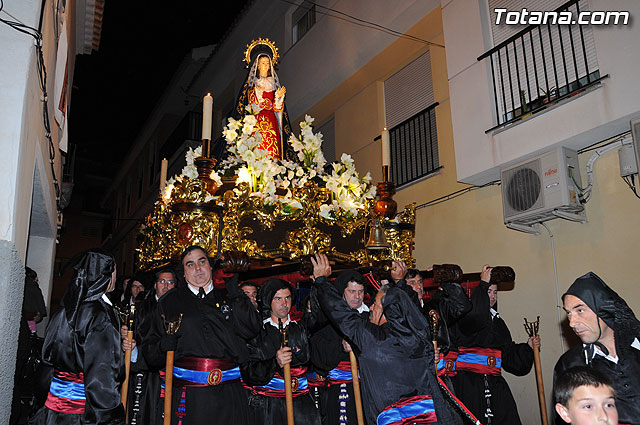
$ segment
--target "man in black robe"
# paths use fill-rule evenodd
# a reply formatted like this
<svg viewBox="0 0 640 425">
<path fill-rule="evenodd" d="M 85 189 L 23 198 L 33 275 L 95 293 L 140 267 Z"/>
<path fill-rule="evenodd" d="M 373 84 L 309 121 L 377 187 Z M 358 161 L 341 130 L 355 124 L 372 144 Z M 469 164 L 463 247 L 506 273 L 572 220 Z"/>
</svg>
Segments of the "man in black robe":
<svg viewBox="0 0 640 425">
<path fill-rule="evenodd" d="M 594 273 L 589 272 L 576 280 L 562 297 L 571 328 L 581 340 L 582 344 L 572 348 L 561 356 L 554 369 L 554 380 L 566 370 L 574 366 L 589 366 L 599 370 L 611 378 L 614 385 L 619 424 L 640 425 L 640 323 L 626 302 Z"/>
<path fill-rule="evenodd" d="M 144 296 L 145 288 L 143 281 L 145 281 L 143 274 L 139 273 L 127 281 L 126 287 L 124 290 L 121 301 L 115 303 L 116 308 L 121 311 L 125 312 L 130 310 L 130 306 L 133 305 Z"/>
<path fill-rule="evenodd" d="M 471 311 L 472 307 L 471 302 L 460 284 L 455 282 L 442 282 L 428 302 L 424 303 L 424 286 L 423 277 L 418 269 L 409 269 L 405 277 L 406 282 L 417 294 L 421 310 L 431 324 L 432 317 L 436 317 L 438 322 L 436 340 L 437 344 L 436 357 L 438 374 L 449 388 L 453 390 L 451 378 L 456 374 L 453 366 L 457 357 L 457 347 L 452 346 L 452 332 L 454 332 L 454 326 L 458 319 Z"/>
<path fill-rule="evenodd" d="M 124 378 L 124 369 L 120 338 L 119 320 L 106 293 L 114 289 L 116 278 L 115 260 L 111 256 L 95 249 L 82 254 L 74 265 L 75 273 L 63 299 L 63 308 L 53 316 L 47 328 L 43 348 L 43 360 L 54 368 L 49 393 L 44 407 L 38 411 L 29 423 L 38 425 L 97 424 L 123 425 L 125 421 L 124 410 L 120 401 L 120 386 Z"/>
<path fill-rule="evenodd" d="M 533 364 L 533 343 L 539 346 L 539 337 L 529 339 L 527 343 L 516 344 L 512 340 L 508 327 L 497 311 L 497 284 L 489 284 L 491 277 L 491 267 L 484 265 L 480 282 L 471 295 L 472 310 L 458 321 L 456 335 L 459 354 L 455 366 L 457 374 L 453 379 L 456 395 L 484 425 L 521 425 L 516 404 L 508 385 L 502 374 L 502 369 L 517 376 L 527 375 Z"/>
<path fill-rule="evenodd" d="M 317 372 L 326 379 L 326 386 L 322 399 L 322 412 L 324 420 L 327 425 L 349 424 L 356 424 L 357 420 L 349 351 L 353 351 L 351 345 L 333 324 L 328 323 L 313 335 L 311 340 L 312 350 L 312 362 Z M 350 270 L 342 273 L 334 280 L 334 285 L 350 307 L 362 315 L 364 319 L 368 321 L 369 309 L 364 303 L 365 279 L 359 272 Z"/>
<path fill-rule="evenodd" d="M 320 425 L 319 413 L 309 393 L 307 377 L 307 367 L 310 357 L 310 349 L 307 331 L 304 326 L 291 320 L 289 315 L 295 292 L 291 284 L 281 279 L 271 278 L 262 287 L 262 307 L 269 315 L 264 321 L 261 333 L 249 343 L 250 355 L 249 361 L 241 365 L 242 377 L 244 384 L 253 387 L 249 399 L 249 403 L 253 418 L 252 424 L 279 425 L 287 423 L 283 367 L 288 364 L 291 370 L 294 419 L 296 424 L 305 425 Z M 282 328 L 286 333 L 287 345 L 283 344 Z"/>
<path fill-rule="evenodd" d="M 158 307 L 143 347 L 143 354 L 148 364 L 157 367 L 164 367 L 167 351 L 174 351 L 175 359 L 173 373 L 172 404 L 172 423 L 184 425 L 217 424 L 249 424 L 247 412 L 247 397 L 240 380 L 239 365 L 247 360 L 248 354 L 244 340 L 252 338 L 258 333 L 261 325 L 260 318 L 247 296 L 237 287 L 237 274 L 226 282 L 229 304 L 223 302 L 219 291 L 214 291 L 210 259 L 203 247 L 193 246 L 184 250 L 177 274 L 184 277 L 184 282 L 160 298 Z M 176 335 L 165 334 L 164 321 L 181 322 Z"/>
<path fill-rule="evenodd" d="M 325 255 L 317 255 L 312 261 L 314 265 L 314 284 L 318 291 L 318 299 L 324 312 L 329 318 L 352 343 L 353 348 L 360 353 L 358 357 L 360 370 L 363 406 L 367 425 L 386 424 L 390 421 L 411 411 L 412 421 L 419 423 L 457 424 L 457 415 L 441 391 L 435 374 L 433 345 L 430 340 L 429 325 L 414 302 L 404 290 L 384 285 L 378 293 L 367 320 L 349 306 L 335 286 L 331 285 L 326 278 L 332 271 Z M 400 280 L 400 285 L 405 284 L 402 278 L 406 271 L 406 267 L 398 275 L 392 270 L 392 278 Z"/>
<path fill-rule="evenodd" d="M 175 287 L 176 281 L 175 274 L 172 269 L 165 268 L 155 273 L 154 289 L 153 294 L 136 304 L 134 327 L 134 338 L 130 346 L 125 336 L 128 330 L 127 325 L 122 325 L 123 341 L 123 350 L 131 349 L 130 387 L 128 393 L 129 425 L 153 425 L 162 422 L 163 405 L 160 397 L 161 381 L 158 367 L 150 367 L 145 360 L 141 349 L 150 330 L 151 322 L 157 309 L 159 299 L 167 292 Z"/>
</svg>

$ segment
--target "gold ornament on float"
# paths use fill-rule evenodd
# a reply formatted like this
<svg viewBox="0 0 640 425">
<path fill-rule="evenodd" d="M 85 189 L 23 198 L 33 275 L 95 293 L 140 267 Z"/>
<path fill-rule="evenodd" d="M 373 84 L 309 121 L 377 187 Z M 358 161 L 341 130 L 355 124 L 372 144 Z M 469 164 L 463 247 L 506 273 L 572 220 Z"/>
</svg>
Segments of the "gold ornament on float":
<svg viewBox="0 0 640 425">
<path fill-rule="evenodd" d="M 186 152 L 186 165 L 181 174 L 168 179 L 161 195 L 141 228 L 137 252 L 141 270 L 150 270 L 178 260 L 183 250 L 192 245 L 201 245 L 211 256 L 219 256 L 223 252 L 240 252 L 246 254 L 255 267 L 267 267 L 271 265 L 299 261 L 310 254 L 325 253 L 335 262 L 350 267 L 366 266 L 380 261 L 401 260 L 411 267 L 415 264 L 412 254 L 415 232 L 415 203 L 397 214 L 388 207 L 383 214 L 376 210 L 376 204 L 392 202 L 393 191 L 385 191 L 382 200 L 376 200 L 376 190 L 369 175 L 361 176 L 356 170 L 354 160 L 346 153 L 328 167 L 322 151 L 322 134 L 313 132 L 313 118 L 308 116 L 300 124 L 300 136 L 292 135 L 289 141 L 295 160 L 275 158 L 262 148 L 257 134 L 257 111 L 248 111 L 240 120 L 230 118 L 223 132 L 227 154 L 218 164 L 210 160 L 209 168 L 199 166 L 202 148 Z M 274 66 L 279 59 L 278 49 L 270 39 L 260 38 L 247 45 L 244 60 L 249 64 L 255 48 L 270 49 Z M 388 243 L 373 251 L 365 247 L 370 227 L 376 229 L 376 237 Z"/>
</svg>

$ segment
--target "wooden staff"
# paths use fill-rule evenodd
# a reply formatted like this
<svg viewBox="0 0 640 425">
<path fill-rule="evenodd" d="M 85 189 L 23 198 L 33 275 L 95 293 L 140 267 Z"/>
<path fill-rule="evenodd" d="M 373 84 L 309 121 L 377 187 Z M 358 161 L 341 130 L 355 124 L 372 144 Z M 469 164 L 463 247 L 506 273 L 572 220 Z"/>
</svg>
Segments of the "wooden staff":
<svg viewBox="0 0 640 425">
<path fill-rule="evenodd" d="M 121 402 L 124 408 L 126 416 L 126 420 L 128 423 L 128 411 L 127 407 L 128 395 L 128 389 L 130 373 L 131 353 L 131 348 L 125 349 L 125 379 L 122 385 L 121 396 Z M 122 321 L 126 323 L 128 327 L 127 336 L 127 340 L 130 348 L 133 340 L 133 327 L 135 308 L 135 304 L 130 304 L 130 310 L 126 312 L 119 312 Z"/>
<path fill-rule="evenodd" d="M 174 351 L 168 351 L 166 356 L 165 373 L 164 411 L 163 425 L 171 425 L 172 389 L 173 368 L 174 360 Z M 183 315 L 181 313 L 178 320 L 173 322 L 168 322 L 163 314 L 162 317 L 167 335 L 175 335 L 180 326 Z"/>
<path fill-rule="evenodd" d="M 432 341 L 434 349 L 434 354 L 438 348 L 437 337 L 440 321 L 440 315 L 435 309 L 431 309 L 428 314 L 429 316 L 429 323 L 432 336 Z M 439 358 L 436 359 L 434 358 L 436 370 L 437 375 L 437 365 Z"/>
<path fill-rule="evenodd" d="M 364 425 L 363 409 L 362 407 L 360 387 L 358 369 L 357 361 L 354 353 L 351 350 L 349 353 L 350 357 L 352 378 L 353 385 L 357 418 L 358 425 Z"/>
<path fill-rule="evenodd" d="M 532 340 L 532 346 L 534 354 L 534 361 L 539 402 L 542 425 L 548 425 L 548 419 L 545 396 L 542 373 L 539 349 Z M 539 322 L 540 317 L 538 316 L 536 322 L 528 322 L 526 318 L 524 320 L 524 325 L 529 337 L 534 337 L 538 336 Z"/>
<path fill-rule="evenodd" d="M 294 425 L 293 397 L 292 395 L 291 378 L 290 364 L 288 363 L 283 366 L 284 372 L 284 379 L 285 395 L 287 415 L 287 425 Z M 282 337 L 282 347 L 286 347 L 288 343 L 287 329 L 283 326 L 282 321 L 279 317 L 278 319 L 278 324 Z"/>
</svg>

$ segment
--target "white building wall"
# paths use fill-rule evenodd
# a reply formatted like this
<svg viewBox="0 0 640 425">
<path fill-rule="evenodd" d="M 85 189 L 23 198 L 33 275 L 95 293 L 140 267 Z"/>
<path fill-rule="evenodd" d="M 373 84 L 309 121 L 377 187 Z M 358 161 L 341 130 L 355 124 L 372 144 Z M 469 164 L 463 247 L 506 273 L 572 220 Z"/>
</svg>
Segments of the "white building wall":
<svg viewBox="0 0 640 425">
<path fill-rule="evenodd" d="M 0 287 L 0 338 L 5 344 L 0 353 L 0 392 L 9 396 L 0 399 L 0 423 L 8 423 L 13 389 L 17 343 L 24 287 L 24 268 L 27 264 L 37 272 L 45 300 L 49 298 L 55 251 L 55 241 L 58 219 L 52 173 L 62 182 L 62 164 L 58 145 L 61 134 L 54 121 L 54 81 L 57 51 L 57 42 L 54 32 L 54 9 L 52 1 L 28 0 L 4 1 L 0 16 L 5 19 L 18 21 L 33 28 L 38 28 L 42 8 L 44 8 L 42 27 L 43 38 L 42 47 L 47 74 L 48 109 L 56 158 L 52 169 L 49 156 L 49 143 L 45 135 L 42 96 L 37 68 L 35 41 L 32 37 L 0 22 L 0 49 L 2 56 L 0 63 L 0 160 L 1 177 L 0 182 L 0 273 L 3 277 Z M 68 86 L 70 90 L 75 60 L 75 17 L 73 12 L 76 2 L 67 2 L 67 28 L 69 35 L 68 70 Z M 42 334 L 44 323 L 38 328 Z"/>
<path fill-rule="evenodd" d="M 604 79 L 601 86 L 519 122 L 503 130 L 484 133 L 495 125 L 495 111 L 490 66 L 487 60 L 478 62 L 477 58 L 492 47 L 486 0 L 452 0 L 443 5 L 443 23 L 447 57 L 458 179 L 466 183 L 481 184 L 499 178 L 499 167 L 516 161 L 533 153 L 558 145 L 563 145 L 579 149 L 628 130 L 630 118 L 640 115 L 640 106 L 637 101 L 640 93 L 636 70 L 640 67 L 640 52 L 636 47 L 640 34 L 640 27 L 632 23 L 628 25 L 593 26 L 593 30 L 600 75 L 609 74 L 609 78 Z M 589 9 L 593 11 L 620 10 L 630 11 L 631 17 L 640 16 L 640 3 L 633 0 L 605 1 L 590 0 Z"/>
</svg>

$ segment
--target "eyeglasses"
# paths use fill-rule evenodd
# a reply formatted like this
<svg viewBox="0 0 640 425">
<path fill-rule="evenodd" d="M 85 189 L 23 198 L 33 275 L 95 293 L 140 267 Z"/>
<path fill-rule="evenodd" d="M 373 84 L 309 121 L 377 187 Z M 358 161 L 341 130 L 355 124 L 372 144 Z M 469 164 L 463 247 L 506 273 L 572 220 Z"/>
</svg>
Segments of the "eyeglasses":
<svg viewBox="0 0 640 425">
<path fill-rule="evenodd" d="M 156 282 L 158 283 L 166 285 L 172 285 L 176 283 L 174 282 L 176 281 L 172 280 L 161 279 Z"/>
</svg>

